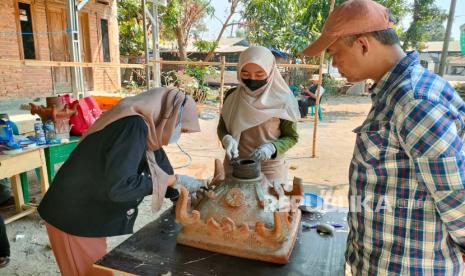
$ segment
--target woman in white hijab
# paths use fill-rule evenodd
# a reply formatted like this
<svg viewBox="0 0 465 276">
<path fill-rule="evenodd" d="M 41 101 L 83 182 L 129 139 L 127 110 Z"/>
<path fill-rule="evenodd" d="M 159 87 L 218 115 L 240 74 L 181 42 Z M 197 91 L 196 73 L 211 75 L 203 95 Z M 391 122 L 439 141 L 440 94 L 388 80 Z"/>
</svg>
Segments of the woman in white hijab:
<svg viewBox="0 0 465 276">
<path fill-rule="evenodd" d="M 270 50 L 261 46 L 253 46 L 241 53 L 237 70 L 237 76 L 240 86 L 226 92 L 224 104 L 221 114 L 220 121 L 217 129 L 218 135 L 226 151 L 225 168 L 227 173 L 231 171 L 230 164 L 231 159 L 254 159 L 260 161 L 262 172 L 272 184 L 280 183 L 287 187 L 287 165 L 284 158 L 284 153 L 297 143 L 298 139 L 297 128 L 297 122 L 300 116 L 297 102 L 288 86 L 277 69 L 275 59 Z"/>
</svg>

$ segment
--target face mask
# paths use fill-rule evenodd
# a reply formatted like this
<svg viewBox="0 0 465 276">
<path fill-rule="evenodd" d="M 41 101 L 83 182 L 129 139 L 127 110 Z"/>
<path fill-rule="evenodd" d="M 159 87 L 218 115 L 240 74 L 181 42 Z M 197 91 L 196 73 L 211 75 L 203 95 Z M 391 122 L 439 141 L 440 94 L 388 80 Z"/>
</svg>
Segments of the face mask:
<svg viewBox="0 0 465 276">
<path fill-rule="evenodd" d="M 176 126 L 172 134 L 168 143 L 170 144 L 174 144 L 178 142 L 180 138 L 181 134 L 182 123 L 182 119 L 184 106 L 182 105 L 181 104 L 180 112 Z"/>
<path fill-rule="evenodd" d="M 181 132 L 181 125 L 179 122 L 176 127 L 171 136 L 169 142 L 169 144 L 174 144 L 178 142 L 180 138 Z"/>
<path fill-rule="evenodd" d="M 242 79 L 242 82 L 252 91 L 254 91 L 264 86 L 267 82 L 267 78 L 263 80 L 244 79 Z"/>
</svg>

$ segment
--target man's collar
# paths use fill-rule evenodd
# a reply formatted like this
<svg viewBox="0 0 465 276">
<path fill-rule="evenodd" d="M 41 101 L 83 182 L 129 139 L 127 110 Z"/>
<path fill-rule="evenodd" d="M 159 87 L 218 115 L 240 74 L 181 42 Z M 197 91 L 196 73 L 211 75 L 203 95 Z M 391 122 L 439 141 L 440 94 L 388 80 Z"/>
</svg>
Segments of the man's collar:
<svg viewBox="0 0 465 276">
<path fill-rule="evenodd" d="M 418 64 L 419 57 L 418 52 L 412 51 L 407 53 L 405 57 L 402 58 L 399 62 L 383 75 L 383 76 L 378 82 L 374 84 L 370 90 L 372 100 L 380 91 L 381 91 L 388 87 L 400 75 L 409 67 L 412 65 Z"/>
</svg>

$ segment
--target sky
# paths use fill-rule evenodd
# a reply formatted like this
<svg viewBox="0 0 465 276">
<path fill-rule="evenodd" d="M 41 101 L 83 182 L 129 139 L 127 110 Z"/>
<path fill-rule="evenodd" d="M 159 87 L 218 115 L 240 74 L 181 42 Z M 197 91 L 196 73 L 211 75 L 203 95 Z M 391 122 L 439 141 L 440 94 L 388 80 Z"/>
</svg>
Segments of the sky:
<svg viewBox="0 0 465 276">
<path fill-rule="evenodd" d="M 456 40 L 460 40 L 460 26 L 465 24 L 465 0 L 457 0 L 455 12 L 455 16 L 452 28 L 451 36 Z M 219 32 L 222 24 L 220 24 L 218 20 L 214 18 L 210 18 L 205 21 L 209 31 L 203 34 L 203 39 L 215 38 Z M 212 0 L 211 3 L 215 9 L 215 15 L 224 21 L 228 13 L 226 11 L 229 7 L 229 2 L 226 0 Z M 450 7 L 450 0 L 435 0 L 439 7 L 448 12 Z M 229 37 L 231 28 L 229 28 L 224 34 Z M 405 19 L 404 24 L 408 24 L 409 19 Z M 241 17 L 236 14 L 235 19 L 237 20 Z M 446 25 L 446 22 L 443 24 Z"/>
<path fill-rule="evenodd" d="M 455 40 L 460 40 L 460 29 L 459 29 L 461 25 L 465 24 L 465 0 L 457 0 L 455 11 L 455 17 L 453 23 L 452 29 L 451 36 L 455 38 Z M 451 0 L 435 0 L 439 7 L 440 7 L 448 12 L 449 12 L 450 4 Z"/>
<path fill-rule="evenodd" d="M 215 14 L 220 20 L 224 21 L 229 13 L 228 8 L 229 10 L 230 4 L 227 0 L 211 0 L 211 4 L 215 9 Z M 206 25 L 209 30 L 207 33 L 203 34 L 204 39 L 212 38 L 216 38 L 222 26 L 222 25 L 218 20 L 214 18 L 209 19 L 205 20 Z M 231 33 L 231 28 L 228 28 L 225 32 L 223 36 L 229 36 Z M 232 18 L 238 21 L 241 17 L 237 14 Z M 236 26 L 234 26 L 233 35 L 235 34 Z M 465 1 L 465 0 L 461 0 L 461 1 Z"/>
</svg>

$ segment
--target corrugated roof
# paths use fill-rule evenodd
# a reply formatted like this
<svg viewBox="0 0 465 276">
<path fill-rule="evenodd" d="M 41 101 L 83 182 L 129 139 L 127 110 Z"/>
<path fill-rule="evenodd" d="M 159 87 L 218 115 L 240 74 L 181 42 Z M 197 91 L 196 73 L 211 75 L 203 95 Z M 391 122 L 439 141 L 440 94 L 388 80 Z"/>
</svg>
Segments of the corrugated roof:
<svg viewBox="0 0 465 276">
<path fill-rule="evenodd" d="M 425 50 L 424 48 L 422 51 L 423 52 L 442 52 L 443 45 L 443 41 L 432 41 L 424 43 L 426 44 Z M 451 52 L 460 52 L 460 42 L 458 41 L 450 41 L 449 44 L 448 51 Z"/>
<path fill-rule="evenodd" d="M 461 55 L 459 56 L 452 56 L 448 57 L 448 63 L 451 64 L 461 64 L 465 65 L 465 56 Z"/>
<path fill-rule="evenodd" d="M 228 53 L 241 52 L 247 48 L 246 46 L 238 45 L 234 44 L 248 44 L 243 42 L 246 39 L 242 38 L 221 38 L 218 44 L 218 47 L 215 52 L 222 53 Z M 160 51 L 165 52 L 173 51 L 177 50 L 177 41 L 166 41 L 160 44 Z M 198 51 L 194 45 L 194 40 L 189 40 L 186 49 L 187 52 L 196 52 Z M 215 41 L 213 40 L 207 40 L 210 41 Z"/>
<path fill-rule="evenodd" d="M 215 51 L 217 53 L 239 53 L 247 49 L 249 47 L 245 46 L 227 46 L 223 47 L 219 46 Z"/>
</svg>

